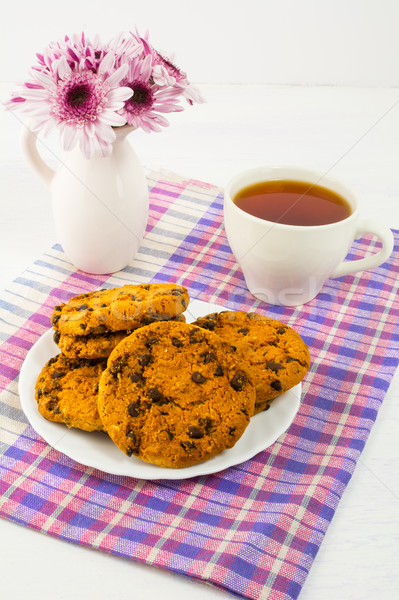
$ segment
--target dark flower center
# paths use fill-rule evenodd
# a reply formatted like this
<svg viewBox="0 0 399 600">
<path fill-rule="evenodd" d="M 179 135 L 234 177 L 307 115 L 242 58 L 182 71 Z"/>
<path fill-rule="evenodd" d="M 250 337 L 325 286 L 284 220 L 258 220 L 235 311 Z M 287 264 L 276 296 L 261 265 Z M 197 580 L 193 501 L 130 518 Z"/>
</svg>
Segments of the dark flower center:
<svg viewBox="0 0 399 600">
<path fill-rule="evenodd" d="M 89 99 L 90 95 L 90 91 L 87 85 L 82 84 L 74 87 L 68 91 L 67 96 L 67 101 L 69 105 L 73 107 L 77 107 L 81 106 Z"/>
<path fill-rule="evenodd" d="M 134 114 L 140 114 L 145 111 L 152 108 L 154 101 L 154 95 L 152 90 L 149 84 L 139 81 L 136 81 L 125 84 L 132 89 L 134 93 L 132 97 L 128 99 L 125 105 L 126 109 L 130 112 Z"/>
<path fill-rule="evenodd" d="M 84 74 L 73 73 L 64 80 L 60 80 L 52 97 L 52 108 L 54 113 L 62 122 L 73 123 L 79 126 L 83 126 L 88 123 L 96 121 L 100 113 L 103 112 L 106 102 L 106 90 L 103 86 L 102 80 L 96 75 L 89 72 L 82 73 Z"/>
<path fill-rule="evenodd" d="M 144 84 L 139 82 L 135 82 L 132 86 L 134 93 L 132 97 L 129 102 L 134 104 L 143 106 L 143 105 L 147 107 L 152 105 L 152 92 L 150 88 Z"/>
</svg>

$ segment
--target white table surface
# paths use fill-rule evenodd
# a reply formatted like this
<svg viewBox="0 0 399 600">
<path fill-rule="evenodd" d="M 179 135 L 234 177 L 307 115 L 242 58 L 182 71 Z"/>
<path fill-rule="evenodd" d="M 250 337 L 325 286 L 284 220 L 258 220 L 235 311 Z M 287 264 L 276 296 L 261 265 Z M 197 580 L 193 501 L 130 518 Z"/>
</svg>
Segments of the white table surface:
<svg viewBox="0 0 399 600">
<path fill-rule="evenodd" d="M 185 176 L 222 185 L 238 171 L 263 164 L 293 164 L 317 169 L 342 179 L 357 192 L 362 202 L 364 216 L 387 222 L 393 228 L 399 228 L 399 89 L 350 89 L 322 87 L 213 86 L 201 86 L 208 103 L 171 116 L 171 126 L 160 134 L 136 132 L 129 138 L 145 166 L 171 170 Z M 300 600 L 366 600 L 378 598 L 397 600 L 399 591 L 399 379 L 398 373 L 393 381 L 353 476 L 345 492 L 300 595 Z M 215 600 L 226 597 L 226 593 L 169 572 L 51 538 L 0 518 L 0 598 L 18 600 L 84 600 L 142 599 L 151 600 Z M 26 165 L 19 146 L 20 123 L 15 114 L 1 112 L 0 289 L 4 287 L 57 239 L 53 228 L 49 192 Z M 60 154 L 56 138 L 51 137 L 45 144 L 44 154 L 53 165 Z M 3 101 L 9 88 L 3 83 L 0 88 Z"/>
</svg>

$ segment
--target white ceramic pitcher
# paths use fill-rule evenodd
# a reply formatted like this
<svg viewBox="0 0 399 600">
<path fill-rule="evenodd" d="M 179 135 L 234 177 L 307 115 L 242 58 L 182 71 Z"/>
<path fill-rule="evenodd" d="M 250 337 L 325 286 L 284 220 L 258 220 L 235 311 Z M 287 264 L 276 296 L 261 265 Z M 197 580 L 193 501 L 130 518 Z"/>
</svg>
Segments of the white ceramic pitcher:
<svg viewBox="0 0 399 600">
<path fill-rule="evenodd" d="M 127 266 L 134 258 L 143 239 L 148 219 L 148 187 L 144 171 L 132 147 L 125 137 L 135 128 L 128 126 L 115 128 L 116 136 L 111 155 L 107 157 L 95 156 L 88 160 L 77 147 L 65 154 L 56 171 L 52 170 L 41 157 L 38 151 L 36 135 L 24 127 L 22 137 L 22 146 L 27 160 L 34 170 L 51 189 L 53 215 L 57 234 L 64 251 L 76 267 L 91 274 L 104 274 L 116 272 Z"/>
</svg>

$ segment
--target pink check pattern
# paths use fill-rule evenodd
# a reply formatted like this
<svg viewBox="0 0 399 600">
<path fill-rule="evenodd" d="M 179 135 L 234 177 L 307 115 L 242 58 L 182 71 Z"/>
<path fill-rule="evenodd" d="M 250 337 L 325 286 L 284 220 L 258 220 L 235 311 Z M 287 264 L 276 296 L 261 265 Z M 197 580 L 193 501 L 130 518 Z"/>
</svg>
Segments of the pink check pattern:
<svg viewBox="0 0 399 600">
<path fill-rule="evenodd" d="M 284 600 L 297 598 L 341 497 L 352 474 L 399 361 L 398 245 L 390 260 L 376 270 L 329 281 L 315 300 L 301 308 L 268 307 L 250 296 L 241 273 L 228 247 L 222 224 L 222 190 L 205 183 L 152 173 L 149 177 L 152 204 L 147 234 L 138 258 L 126 270 L 111 277 L 89 276 L 75 270 L 57 245 L 26 270 L 0 298 L 0 447 L 0 515 L 33 529 L 80 544 L 151 564 L 211 583 L 241 598 Z M 300 410 L 290 428 L 273 445 L 246 462 L 216 474 L 184 480 L 152 482 L 111 475 L 78 464 L 46 444 L 27 422 L 18 402 L 17 386 L 20 367 L 29 348 L 50 326 L 50 315 L 56 304 L 82 291 L 150 280 L 177 282 L 189 287 L 191 297 L 224 305 L 229 309 L 256 310 L 293 325 L 309 345 L 313 363 L 303 383 L 303 397 Z M 374 242 L 367 238 L 353 244 L 350 257 L 356 258 L 373 249 Z"/>
</svg>

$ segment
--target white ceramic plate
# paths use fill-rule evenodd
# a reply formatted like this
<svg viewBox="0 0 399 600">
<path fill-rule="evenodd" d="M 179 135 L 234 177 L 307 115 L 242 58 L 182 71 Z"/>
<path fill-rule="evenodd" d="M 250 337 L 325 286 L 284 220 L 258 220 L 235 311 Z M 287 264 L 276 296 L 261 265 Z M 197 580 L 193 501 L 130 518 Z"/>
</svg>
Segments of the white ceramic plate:
<svg viewBox="0 0 399 600">
<path fill-rule="evenodd" d="M 21 369 L 19 381 L 19 390 L 22 408 L 29 421 L 38 434 L 44 438 L 48 444 L 76 461 L 88 466 L 113 474 L 151 480 L 160 479 L 182 479 L 216 472 L 246 461 L 275 442 L 280 435 L 285 432 L 293 420 L 299 408 L 301 393 L 301 383 L 274 400 L 268 411 L 260 413 L 252 418 L 246 430 L 234 447 L 201 464 L 181 469 L 164 468 L 146 463 L 135 457 L 126 457 L 106 435 L 100 432 L 86 432 L 76 429 L 70 429 L 61 424 L 51 422 L 42 417 L 38 411 L 34 392 L 37 379 L 45 363 L 60 351 L 53 341 L 53 331 L 49 329 L 35 344 L 28 353 Z M 190 304 L 186 314 L 187 321 L 195 320 L 199 316 L 223 310 L 223 307 L 194 300 Z"/>
</svg>

